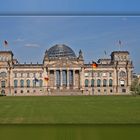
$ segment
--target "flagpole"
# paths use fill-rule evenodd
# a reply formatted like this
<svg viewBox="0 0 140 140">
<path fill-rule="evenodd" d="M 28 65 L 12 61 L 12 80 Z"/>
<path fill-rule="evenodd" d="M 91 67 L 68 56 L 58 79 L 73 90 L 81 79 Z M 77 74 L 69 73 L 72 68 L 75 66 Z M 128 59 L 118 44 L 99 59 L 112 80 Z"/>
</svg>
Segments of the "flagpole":
<svg viewBox="0 0 140 140">
<path fill-rule="evenodd" d="M 119 51 L 121 51 L 122 43 L 120 39 L 119 42 Z"/>
<path fill-rule="evenodd" d="M 93 81 L 93 66 L 92 68 L 92 83 Z M 93 85 L 92 84 L 94 83 L 91 84 L 92 86 L 92 95 L 94 95 L 93 89 Z"/>
<path fill-rule="evenodd" d="M 8 51 L 7 50 L 6 48 L 8 47 L 8 41 L 6 40 L 5 39 L 3 43 L 4 51 Z"/>
<path fill-rule="evenodd" d="M 108 52 L 104 51 L 104 56 L 106 60 L 107 57 L 107 53 Z"/>
</svg>

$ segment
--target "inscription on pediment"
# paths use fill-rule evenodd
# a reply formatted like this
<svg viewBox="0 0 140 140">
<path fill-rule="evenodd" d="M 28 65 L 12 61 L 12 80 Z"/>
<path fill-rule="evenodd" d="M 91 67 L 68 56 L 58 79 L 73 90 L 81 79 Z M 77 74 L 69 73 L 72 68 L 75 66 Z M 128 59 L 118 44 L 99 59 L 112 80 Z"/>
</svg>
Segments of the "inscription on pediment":
<svg viewBox="0 0 140 140">
<path fill-rule="evenodd" d="M 59 61 L 52 63 L 47 66 L 50 67 L 55 68 L 53 67 L 57 68 L 61 67 L 64 68 L 62 67 L 68 68 L 73 67 L 77 67 L 81 66 L 77 63 L 79 62 L 66 61 Z"/>
</svg>

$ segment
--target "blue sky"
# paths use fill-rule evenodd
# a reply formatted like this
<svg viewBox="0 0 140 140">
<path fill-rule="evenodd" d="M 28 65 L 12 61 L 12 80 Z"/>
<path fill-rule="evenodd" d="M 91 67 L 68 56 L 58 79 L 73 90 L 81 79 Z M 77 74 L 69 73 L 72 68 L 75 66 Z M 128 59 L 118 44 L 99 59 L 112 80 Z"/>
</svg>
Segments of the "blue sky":
<svg viewBox="0 0 140 140">
<path fill-rule="evenodd" d="M 33 12 L 39 12 L 46 13 L 49 11 L 56 13 L 57 12 L 76 12 L 74 13 L 81 12 L 98 12 L 102 13 L 107 12 L 113 13 L 111 12 L 120 12 L 118 13 L 127 12 L 140 12 L 140 1 L 138 0 L 1 0 L 0 5 L 0 12 L 28 12 L 26 13 Z"/>
<path fill-rule="evenodd" d="M 136 72 L 140 71 L 140 66 L 139 68 L 140 62 L 139 58 L 140 46 L 139 48 L 140 41 L 139 37 L 140 31 L 140 17 L 136 17 L 132 16 L 133 17 L 115 16 L 57 16 L 14 16 L 0 17 L 0 41 L 2 45 L 4 40 L 8 41 L 9 45 L 8 49 L 12 50 L 17 58 L 22 63 L 26 61 L 27 63 L 32 62 L 36 63 L 37 61 L 41 63 L 42 62 L 45 50 L 56 44 L 65 44 L 71 47 L 76 53 L 78 55 L 79 50 L 82 49 L 85 59 L 85 63 L 93 60 L 97 61 L 99 57 L 100 58 L 109 56 L 112 51 L 121 50 L 126 50 L 130 51 L 131 57 L 133 59 L 135 66 L 135 70 Z M 122 44 L 121 49 L 119 46 L 118 40 L 122 40 Z M 107 51 L 107 56 L 104 56 L 104 51 Z M 5 48 L 1 45 L 1 49 L 4 50 Z"/>
<path fill-rule="evenodd" d="M 134 62 L 135 72 L 140 73 L 140 62 L 139 58 L 140 46 L 140 38 L 139 40 L 140 32 L 140 17 L 135 15 L 140 13 L 140 0 L 70 0 L 5 0 L 1 0 L 0 9 L 0 36 L 1 50 L 5 50 L 3 49 L 2 44 L 4 40 L 8 40 L 9 45 L 9 49 L 13 51 L 16 58 L 22 63 L 26 62 L 28 63 L 32 62 L 36 63 L 37 61 L 41 63 L 42 62 L 45 50 L 56 44 L 62 43 L 66 44 L 72 48 L 77 54 L 80 49 L 83 51 L 86 63 L 93 60 L 97 61 L 100 57 L 109 57 L 110 53 L 115 50 L 126 50 L 130 51 L 131 57 Z M 79 14 L 90 13 L 95 15 L 93 16 L 76 16 L 76 13 Z M 118 44 L 118 40 L 122 40 L 122 46 L 120 49 Z M 9 15 L 13 13 L 16 14 L 23 14 L 20 16 L 15 16 Z M 65 14 L 71 14 L 71 16 L 62 16 L 63 12 Z M 106 14 L 112 14 L 112 16 L 100 16 Z M 39 12 L 40 16 L 35 15 L 30 17 L 31 14 L 38 14 Z M 104 56 L 104 51 L 107 51 L 107 56 Z M 53 16 L 47 16 L 47 14 L 51 14 L 52 12 Z M 41 16 L 41 14 L 46 14 L 46 16 Z M 117 15 L 113 16 L 114 12 Z M 100 14 L 102 14 L 99 16 L 94 16 Z M 8 14 L 5 16 L 2 14 Z M 120 16 L 121 13 L 124 16 Z"/>
</svg>

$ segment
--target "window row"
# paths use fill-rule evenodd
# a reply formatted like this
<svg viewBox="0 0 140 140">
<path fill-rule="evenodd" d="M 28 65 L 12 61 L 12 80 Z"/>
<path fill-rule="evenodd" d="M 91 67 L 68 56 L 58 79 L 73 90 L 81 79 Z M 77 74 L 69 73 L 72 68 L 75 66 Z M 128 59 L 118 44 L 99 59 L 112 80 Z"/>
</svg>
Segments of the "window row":
<svg viewBox="0 0 140 140">
<path fill-rule="evenodd" d="M 0 61 L 6 61 L 10 60 L 9 57 L 4 56 L 0 56 Z"/>
<path fill-rule="evenodd" d="M 96 72 L 89 71 L 85 72 L 85 77 L 103 77 L 101 76 L 106 77 L 112 77 L 113 74 L 110 72 L 111 73 L 103 72 Z"/>
<path fill-rule="evenodd" d="M 14 73 L 14 76 L 15 78 L 20 77 L 27 77 L 27 78 L 39 76 L 41 79 L 42 77 L 42 73 Z"/>
<path fill-rule="evenodd" d="M 91 82 L 87 79 L 85 79 L 85 87 L 90 87 L 88 86 L 95 87 L 93 86 L 101 87 L 101 86 L 105 87 L 108 86 L 112 87 L 113 85 L 113 80 L 111 79 L 109 79 L 109 81 L 105 79 L 104 78 L 102 82 L 100 79 L 97 79 L 96 83 L 98 84 L 95 85 L 95 80 L 93 79 L 91 79 Z M 90 86 L 89 83 L 89 81 L 90 82 Z"/>
<path fill-rule="evenodd" d="M 100 93 L 101 91 L 99 88 L 96 92 Z M 104 89 L 103 92 L 106 93 L 107 93 L 107 89 Z M 113 91 L 113 89 L 110 89 L 109 92 L 112 93 Z M 93 90 L 93 94 L 95 92 L 93 88 L 92 92 Z M 88 90 L 87 89 L 87 91 L 88 91 Z"/>
<path fill-rule="evenodd" d="M 30 91 L 31 90 L 23 91 L 25 90 L 20 90 L 19 93 L 31 93 L 29 92 L 33 93 L 36 93 L 36 90 Z M 18 93 L 16 89 L 14 92 L 14 94 L 17 94 Z"/>
<path fill-rule="evenodd" d="M 34 80 L 30 81 L 32 80 L 25 80 L 27 81 L 22 80 L 18 81 L 19 80 L 14 80 L 14 88 L 17 88 L 19 84 L 19 88 L 20 86 L 22 88 L 26 86 L 27 87 L 36 87 L 37 86 L 42 87 L 43 85 L 43 80 L 37 80 L 39 81 Z M 32 86 L 31 84 L 32 81 Z"/>
</svg>

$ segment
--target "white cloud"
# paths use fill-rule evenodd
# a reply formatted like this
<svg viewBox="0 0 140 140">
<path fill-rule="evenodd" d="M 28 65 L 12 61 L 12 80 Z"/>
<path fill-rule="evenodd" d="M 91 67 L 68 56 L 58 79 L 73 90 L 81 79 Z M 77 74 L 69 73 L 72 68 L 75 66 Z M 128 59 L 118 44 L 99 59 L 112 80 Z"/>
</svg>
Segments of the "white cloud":
<svg viewBox="0 0 140 140">
<path fill-rule="evenodd" d="M 127 17 L 122 17 L 122 19 L 121 17 L 122 21 L 127 21 L 128 20 Z"/>
<path fill-rule="evenodd" d="M 16 38 L 18 39 L 14 40 L 15 43 L 22 42 L 25 40 L 21 38 Z"/>
<path fill-rule="evenodd" d="M 26 47 L 39 48 L 41 46 L 37 44 L 32 44 L 31 42 L 31 44 L 30 43 L 23 45 Z"/>
</svg>

